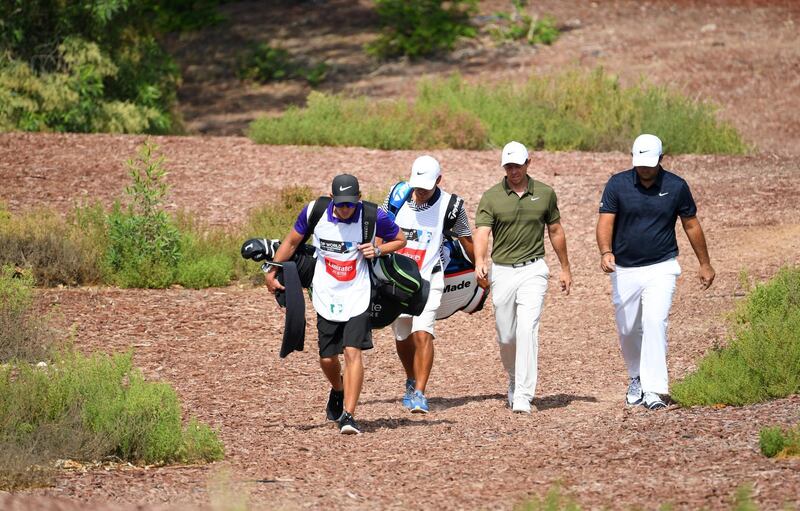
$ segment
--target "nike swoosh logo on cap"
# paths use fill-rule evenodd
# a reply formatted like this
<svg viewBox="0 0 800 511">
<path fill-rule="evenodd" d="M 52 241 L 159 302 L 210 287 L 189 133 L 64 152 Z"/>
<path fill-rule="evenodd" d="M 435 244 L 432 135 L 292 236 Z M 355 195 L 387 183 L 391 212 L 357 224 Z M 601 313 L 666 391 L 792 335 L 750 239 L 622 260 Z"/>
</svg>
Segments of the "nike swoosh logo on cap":
<svg viewBox="0 0 800 511">
<path fill-rule="evenodd" d="M 347 187 L 343 187 L 341 186 L 339 187 L 339 191 L 345 191 L 353 187 L 351 186 L 353 185 L 351 185 Z"/>
<path fill-rule="evenodd" d="M 661 197 L 668 195 L 669 192 L 664 192 L 662 193 L 657 194 Z"/>
<path fill-rule="evenodd" d="M 639 150 L 639 154 L 643 154 L 644 153 L 649 152 L 649 150 Z"/>
</svg>

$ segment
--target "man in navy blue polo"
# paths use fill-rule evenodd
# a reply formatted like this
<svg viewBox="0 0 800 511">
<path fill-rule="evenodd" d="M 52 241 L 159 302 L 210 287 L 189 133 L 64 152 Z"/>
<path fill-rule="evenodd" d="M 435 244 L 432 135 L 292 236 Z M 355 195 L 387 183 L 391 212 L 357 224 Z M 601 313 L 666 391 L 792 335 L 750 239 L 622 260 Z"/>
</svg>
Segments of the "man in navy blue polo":
<svg viewBox="0 0 800 511">
<path fill-rule="evenodd" d="M 642 404 L 652 410 L 667 407 L 661 396 L 668 394 L 668 379 L 666 359 L 668 317 L 677 278 L 681 270 L 676 258 L 678 254 L 675 226 L 678 217 L 700 264 L 699 279 L 705 290 L 713 283 L 715 272 L 711 265 L 704 234 L 696 215 L 697 209 L 688 185 L 685 180 L 661 167 L 662 141 L 654 135 L 642 134 L 634 141 L 632 152 L 633 168 L 616 174 L 609 179 L 602 196 L 596 233 L 602 270 L 611 275 L 612 295 L 620 344 L 630 380 L 625 402 L 630 406 Z"/>
</svg>

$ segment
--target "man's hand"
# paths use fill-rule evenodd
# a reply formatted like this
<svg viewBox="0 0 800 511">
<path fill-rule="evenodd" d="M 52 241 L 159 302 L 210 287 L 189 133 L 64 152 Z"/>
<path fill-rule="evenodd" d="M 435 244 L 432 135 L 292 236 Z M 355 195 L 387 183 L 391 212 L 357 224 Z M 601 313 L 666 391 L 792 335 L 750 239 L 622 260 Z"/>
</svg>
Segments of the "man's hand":
<svg viewBox="0 0 800 511">
<path fill-rule="evenodd" d="M 375 246 L 371 243 L 366 243 L 358 245 L 358 250 L 360 250 L 366 259 L 372 259 L 376 257 Z"/>
<path fill-rule="evenodd" d="M 610 273 L 614 272 L 616 268 L 615 263 L 615 255 L 611 252 L 607 252 L 601 256 L 601 261 L 600 266 L 602 270 L 606 273 Z"/>
<path fill-rule="evenodd" d="M 285 290 L 284 286 L 280 284 L 276 278 L 276 271 L 271 270 L 265 274 L 266 285 L 269 291 L 274 294 L 280 290 Z"/>
<path fill-rule="evenodd" d="M 489 289 L 490 285 L 488 278 L 484 277 L 478 277 L 477 274 L 477 270 L 476 273 L 476 282 L 478 286 L 482 289 Z"/>
<path fill-rule="evenodd" d="M 715 271 L 710 264 L 705 264 L 700 266 L 698 274 L 699 274 L 699 279 L 704 289 L 708 289 L 712 284 L 715 278 Z"/>
<path fill-rule="evenodd" d="M 561 269 L 559 279 L 561 290 L 566 294 L 564 295 L 569 295 L 572 284 L 571 269 L 568 267 Z"/>
<path fill-rule="evenodd" d="M 488 277 L 488 263 L 484 261 L 476 264 L 475 266 L 476 280 L 486 280 Z"/>
</svg>

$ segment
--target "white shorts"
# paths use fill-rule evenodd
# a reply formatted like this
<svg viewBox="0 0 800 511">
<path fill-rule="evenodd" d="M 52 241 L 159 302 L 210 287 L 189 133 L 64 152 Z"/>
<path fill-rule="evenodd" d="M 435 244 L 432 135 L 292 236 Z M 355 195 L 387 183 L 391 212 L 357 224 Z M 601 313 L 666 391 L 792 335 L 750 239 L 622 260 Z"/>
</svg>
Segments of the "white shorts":
<svg viewBox="0 0 800 511">
<path fill-rule="evenodd" d="M 419 316 L 412 316 L 405 314 L 401 314 L 391 325 L 396 341 L 402 341 L 408 338 L 413 332 L 424 331 L 434 335 L 434 326 L 436 319 L 436 312 L 440 306 L 444 287 L 444 272 L 440 271 L 431 275 L 429 296 L 423 311 Z"/>
</svg>

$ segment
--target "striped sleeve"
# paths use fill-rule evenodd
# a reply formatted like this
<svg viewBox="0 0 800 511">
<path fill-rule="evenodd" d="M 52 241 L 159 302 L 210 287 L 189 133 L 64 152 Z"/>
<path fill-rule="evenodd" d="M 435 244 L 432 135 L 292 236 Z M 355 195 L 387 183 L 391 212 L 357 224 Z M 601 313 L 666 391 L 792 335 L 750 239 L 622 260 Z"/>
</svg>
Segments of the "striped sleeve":
<svg viewBox="0 0 800 511">
<path fill-rule="evenodd" d="M 452 229 L 453 233 L 458 237 L 471 236 L 472 232 L 469 224 L 468 217 L 466 211 L 462 201 L 462 203 L 457 216 L 456 221 Z"/>
</svg>

